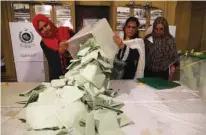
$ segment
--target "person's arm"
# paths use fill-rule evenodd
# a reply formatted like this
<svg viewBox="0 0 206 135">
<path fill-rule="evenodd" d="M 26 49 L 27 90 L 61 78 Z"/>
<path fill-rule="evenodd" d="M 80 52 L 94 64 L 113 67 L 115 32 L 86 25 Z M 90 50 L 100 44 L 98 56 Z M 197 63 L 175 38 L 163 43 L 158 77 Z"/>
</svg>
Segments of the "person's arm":
<svg viewBox="0 0 206 135">
<path fill-rule="evenodd" d="M 172 81 L 174 76 L 174 73 L 177 67 L 178 65 L 179 67 L 179 63 L 178 56 L 179 58 L 176 48 L 175 38 L 174 40 L 173 36 L 171 40 L 170 43 L 171 41 L 170 48 L 170 57 L 172 61 L 173 62 L 175 63 L 173 64 L 169 67 L 170 71 L 169 80 Z M 175 62 L 173 61 L 177 61 Z"/>
<path fill-rule="evenodd" d="M 125 45 L 124 44 L 122 40 L 119 36 L 115 35 L 114 34 L 113 38 L 116 44 L 119 46 L 120 50 L 118 54 L 120 60 L 121 59 L 125 61 L 127 60 L 131 61 L 138 60 L 139 58 L 139 53 L 137 49 L 132 49 Z"/>
<path fill-rule="evenodd" d="M 67 52 L 67 49 L 69 45 L 67 41 L 68 40 L 64 40 L 60 42 L 59 45 L 59 53 L 61 54 L 65 54 L 63 53 Z M 75 34 L 73 30 L 69 30 L 68 32 L 70 36 L 70 38 L 74 36 Z"/>
<path fill-rule="evenodd" d="M 40 44 L 46 58 L 51 69 L 52 75 L 51 79 L 59 79 L 59 76 L 63 74 L 62 72 L 59 53 L 58 51 L 55 51 L 49 48 L 45 45 L 43 41 L 42 40 Z"/>
</svg>

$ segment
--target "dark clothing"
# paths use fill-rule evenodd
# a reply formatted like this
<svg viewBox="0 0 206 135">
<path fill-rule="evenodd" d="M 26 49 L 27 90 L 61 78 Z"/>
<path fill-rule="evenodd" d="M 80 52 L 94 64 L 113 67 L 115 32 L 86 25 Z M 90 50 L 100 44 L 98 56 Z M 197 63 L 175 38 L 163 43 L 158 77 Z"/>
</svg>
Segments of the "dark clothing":
<svg viewBox="0 0 206 135">
<path fill-rule="evenodd" d="M 42 40 L 40 44 L 41 45 L 41 49 L 42 48 L 48 62 L 50 68 L 51 74 L 50 80 L 51 79 L 59 79 L 59 75 L 60 76 L 64 74 L 63 71 L 62 67 L 61 62 L 60 56 L 58 51 L 55 51 L 47 47 L 43 42 Z M 65 68 L 69 65 L 69 60 L 70 62 L 69 56 L 67 60 L 68 65 L 65 65 L 64 64 Z"/>
<path fill-rule="evenodd" d="M 178 56 L 176 48 L 175 39 L 170 35 L 163 37 L 156 37 L 150 34 L 147 36 L 146 37 L 144 41 L 145 43 L 146 62 L 146 68 L 148 69 L 156 72 L 161 71 L 166 71 L 169 66 L 178 58 Z M 149 39 L 147 38 L 152 37 L 153 41 L 152 43 Z"/>
<path fill-rule="evenodd" d="M 124 44 L 124 48 L 119 50 L 118 54 L 116 56 L 114 61 L 114 65 L 112 73 L 112 79 L 116 80 L 119 79 L 132 79 L 136 76 L 135 75 L 137 69 L 139 57 L 139 53 L 137 49 L 132 49 L 125 45 Z"/>
<path fill-rule="evenodd" d="M 64 54 L 60 56 L 59 52 L 51 49 L 46 46 L 42 40 L 40 44 L 43 51 L 45 55 L 49 65 L 51 74 L 50 78 L 51 80 L 54 79 L 59 79 L 59 76 L 64 75 L 66 71 L 66 69 L 70 63 L 70 59 L 72 59 L 69 52 L 67 51 L 66 50 Z M 70 38 L 71 37 L 75 34 L 74 33 L 73 31 L 69 31 Z"/>
<path fill-rule="evenodd" d="M 150 70 L 145 69 L 144 76 L 145 77 L 156 77 L 161 78 L 167 80 L 168 80 L 169 76 L 169 69 L 168 69 L 165 71 L 154 72 Z"/>
<path fill-rule="evenodd" d="M 170 35 L 162 37 L 156 37 L 151 34 L 150 34 L 146 36 L 144 40 L 145 44 L 146 61 L 145 62 L 145 77 L 161 77 L 167 79 L 168 79 L 169 75 L 169 70 L 168 70 L 172 63 L 178 59 L 178 56 L 176 48 L 175 39 Z M 178 66 L 177 65 L 179 64 L 177 62 L 172 65 Z"/>
</svg>

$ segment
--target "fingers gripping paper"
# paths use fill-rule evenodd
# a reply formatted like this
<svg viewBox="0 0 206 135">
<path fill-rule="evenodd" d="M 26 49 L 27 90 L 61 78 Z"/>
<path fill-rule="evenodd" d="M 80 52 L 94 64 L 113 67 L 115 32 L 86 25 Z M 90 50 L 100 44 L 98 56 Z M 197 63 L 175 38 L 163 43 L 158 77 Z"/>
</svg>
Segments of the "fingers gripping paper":
<svg viewBox="0 0 206 135">
<path fill-rule="evenodd" d="M 69 44 L 68 49 L 72 56 L 75 56 L 77 53 L 80 47 L 80 44 L 82 44 L 89 39 L 89 38 L 94 37 L 94 38 L 104 53 L 107 54 L 108 58 L 111 61 L 109 62 L 113 62 L 116 52 L 117 54 L 118 48 L 118 47 L 113 40 L 113 32 L 106 19 L 105 18 L 100 20 L 94 24 L 90 25 L 88 25 L 81 30 L 69 40 L 68 41 Z"/>
</svg>

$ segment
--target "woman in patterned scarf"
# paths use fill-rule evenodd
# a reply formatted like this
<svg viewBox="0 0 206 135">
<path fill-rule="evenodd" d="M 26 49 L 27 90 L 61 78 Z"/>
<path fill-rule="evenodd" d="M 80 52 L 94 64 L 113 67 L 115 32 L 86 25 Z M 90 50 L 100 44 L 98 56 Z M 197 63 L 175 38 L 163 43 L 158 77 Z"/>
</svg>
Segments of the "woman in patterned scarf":
<svg viewBox="0 0 206 135">
<path fill-rule="evenodd" d="M 136 17 L 131 17 L 127 19 L 124 27 L 123 28 L 124 34 L 123 41 L 120 37 L 116 35 L 115 34 L 113 38 L 115 42 L 119 47 L 120 48 L 115 58 L 114 62 L 113 66 L 114 65 L 112 72 L 112 78 L 113 80 L 124 79 L 130 79 L 141 78 L 144 76 L 145 56 L 145 48 L 143 39 L 139 38 L 139 33 L 138 28 L 140 23 Z"/>
<path fill-rule="evenodd" d="M 175 68 L 178 64 L 178 63 L 173 64 L 173 63 L 177 58 L 178 60 L 178 55 L 177 53 L 175 40 L 169 32 L 169 27 L 167 21 L 164 17 L 159 17 L 154 21 L 152 33 L 146 36 L 144 40 L 145 44 L 146 59 L 145 72 L 145 77 L 157 77 L 162 78 L 168 80 L 168 79 L 171 80 L 173 79 L 173 75 Z"/>
<path fill-rule="evenodd" d="M 74 35 L 74 33 L 72 29 L 68 27 L 62 27 L 64 26 L 58 27 L 57 27 L 53 24 L 49 18 L 41 14 L 38 14 L 33 18 L 32 23 L 34 27 L 37 32 L 42 38 L 42 40 L 40 44 L 47 59 L 51 72 L 51 78 L 49 79 L 58 79 L 61 75 L 65 74 L 67 66 L 72 58 L 67 50 L 68 44 L 66 41 Z"/>
</svg>

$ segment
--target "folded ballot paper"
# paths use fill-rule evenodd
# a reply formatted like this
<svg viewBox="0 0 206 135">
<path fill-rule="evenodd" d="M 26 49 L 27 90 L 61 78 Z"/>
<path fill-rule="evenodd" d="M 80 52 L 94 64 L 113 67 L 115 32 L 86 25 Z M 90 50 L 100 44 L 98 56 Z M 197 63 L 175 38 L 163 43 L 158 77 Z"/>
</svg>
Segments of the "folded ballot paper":
<svg viewBox="0 0 206 135">
<path fill-rule="evenodd" d="M 118 48 L 118 47 L 113 40 L 113 34 L 114 34 L 110 26 L 105 18 L 104 18 L 93 24 L 85 26 L 85 27 L 76 34 L 69 40 L 68 41 L 69 44 L 68 49 L 72 56 L 75 56 L 80 48 L 81 43 L 82 44 L 90 38 L 93 37 L 104 53 L 106 53 L 108 58 L 111 62 L 113 62 L 116 52 L 117 54 Z"/>
<path fill-rule="evenodd" d="M 124 105 L 119 102 L 115 102 L 113 99 L 118 93 L 110 88 L 110 80 L 111 70 L 113 66 L 113 62 L 112 61 L 116 53 L 117 48 L 112 38 L 113 33 L 106 20 L 103 19 L 93 25 L 85 27 L 70 40 L 70 47 L 69 49 L 73 56 L 73 60 L 71 60 L 71 64 L 67 67 L 68 71 L 66 74 L 58 79 L 52 80 L 51 83 L 45 83 L 33 89 L 20 94 L 20 96 L 24 96 L 29 99 L 25 103 L 25 108 L 21 111 L 25 112 L 24 116 L 20 119 L 25 119 L 30 128 L 27 134 L 31 134 L 31 132 L 36 135 L 40 134 L 44 134 L 45 130 L 53 131 L 53 133 L 59 135 L 63 134 L 80 135 L 125 135 L 121 128 L 122 127 L 132 123 L 120 108 Z"/>
</svg>

